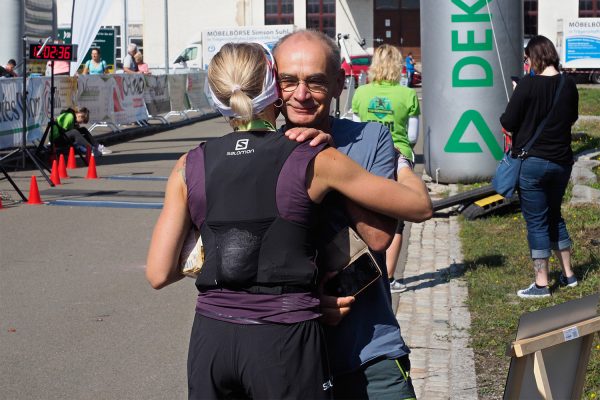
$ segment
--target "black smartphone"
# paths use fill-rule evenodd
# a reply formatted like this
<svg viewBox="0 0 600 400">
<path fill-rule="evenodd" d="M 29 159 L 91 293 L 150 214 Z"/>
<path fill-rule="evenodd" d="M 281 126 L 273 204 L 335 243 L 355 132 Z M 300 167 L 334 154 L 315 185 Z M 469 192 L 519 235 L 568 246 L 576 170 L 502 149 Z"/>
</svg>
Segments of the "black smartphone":
<svg viewBox="0 0 600 400">
<path fill-rule="evenodd" d="M 519 82 L 521 78 L 518 76 L 511 76 L 511 80 L 516 83 L 518 83 Z"/>
<path fill-rule="evenodd" d="M 381 276 L 381 271 L 369 253 L 364 253 L 324 284 L 326 293 L 337 297 L 352 296 L 356 296 L 374 282 Z"/>
</svg>

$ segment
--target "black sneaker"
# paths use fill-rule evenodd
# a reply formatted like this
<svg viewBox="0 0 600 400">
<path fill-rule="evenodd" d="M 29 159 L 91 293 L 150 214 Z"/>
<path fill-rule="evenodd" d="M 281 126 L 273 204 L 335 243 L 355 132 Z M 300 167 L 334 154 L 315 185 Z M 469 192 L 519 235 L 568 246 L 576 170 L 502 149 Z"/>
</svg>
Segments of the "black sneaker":
<svg viewBox="0 0 600 400">
<path fill-rule="evenodd" d="M 523 298 L 537 298 L 548 297 L 551 295 L 548 287 L 538 288 L 533 282 L 528 288 L 520 290 L 517 293 L 518 297 Z"/>
<path fill-rule="evenodd" d="M 559 277 L 559 284 L 562 286 L 571 287 L 575 287 L 578 285 L 578 281 L 575 275 L 574 275 L 570 277 L 566 277 L 562 272 Z"/>
</svg>

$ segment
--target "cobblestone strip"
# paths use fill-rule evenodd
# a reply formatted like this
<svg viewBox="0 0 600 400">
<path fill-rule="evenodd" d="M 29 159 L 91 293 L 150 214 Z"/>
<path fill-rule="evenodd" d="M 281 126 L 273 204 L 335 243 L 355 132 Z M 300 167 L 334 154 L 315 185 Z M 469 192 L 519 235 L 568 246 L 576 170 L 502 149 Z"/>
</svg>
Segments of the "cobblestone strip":
<svg viewBox="0 0 600 400">
<path fill-rule="evenodd" d="M 462 275 L 463 269 L 459 235 L 459 227 L 455 216 L 448 218 L 434 218 L 422 224 L 412 224 L 404 278 L 409 290 L 400 294 L 396 315 L 401 327 L 403 336 L 411 350 L 411 374 L 418 398 L 423 399 L 477 399 L 476 383 L 472 350 L 469 346 L 470 315 L 467 307 L 464 303 L 467 297 L 467 288 Z"/>
</svg>

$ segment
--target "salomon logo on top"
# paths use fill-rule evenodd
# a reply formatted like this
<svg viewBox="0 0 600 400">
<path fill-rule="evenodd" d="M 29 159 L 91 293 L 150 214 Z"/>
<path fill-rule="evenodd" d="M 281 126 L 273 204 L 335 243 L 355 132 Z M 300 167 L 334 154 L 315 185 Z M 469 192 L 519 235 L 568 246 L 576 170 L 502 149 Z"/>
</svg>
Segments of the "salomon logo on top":
<svg viewBox="0 0 600 400">
<path fill-rule="evenodd" d="M 249 139 L 241 139 L 237 141 L 236 144 L 235 150 L 246 150 L 248 146 Z"/>
<path fill-rule="evenodd" d="M 249 139 L 238 139 L 235 146 L 235 151 L 229 151 L 225 154 L 228 156 L 234 156 L 241 155 L 250 154 L 254 153 L 254 149 L 248 149 L 249 141 Z"/>
</svg>

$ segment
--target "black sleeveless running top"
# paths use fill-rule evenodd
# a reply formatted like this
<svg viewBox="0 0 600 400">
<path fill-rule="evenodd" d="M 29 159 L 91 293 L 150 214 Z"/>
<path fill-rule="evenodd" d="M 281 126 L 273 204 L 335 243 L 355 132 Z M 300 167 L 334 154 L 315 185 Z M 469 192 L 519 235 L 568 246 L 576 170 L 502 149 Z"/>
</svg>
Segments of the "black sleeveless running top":
<svg viewBox="0 0 600 400">
<path fill-rule="evenodd" d="M 306 169 L 309 163 L 324 146 L 310 147 L 307 143 L 299 144 L 288 139 L 279 133 L 251 132 L 235 132 L 208 142 L 189 152 L 186 163 L 186 182 L 188 189 L 188 205 L 192 221 L 200 229 L 205 249 L 205 263 L 196 281 L 196 285 L 200 291 L 221 288 L 259 294 L 272 294 L 314 292 L 316 281 L 315 251 L 309 235 L 311 210 L 314 205 L 306 193 Z"/>
</svg>

